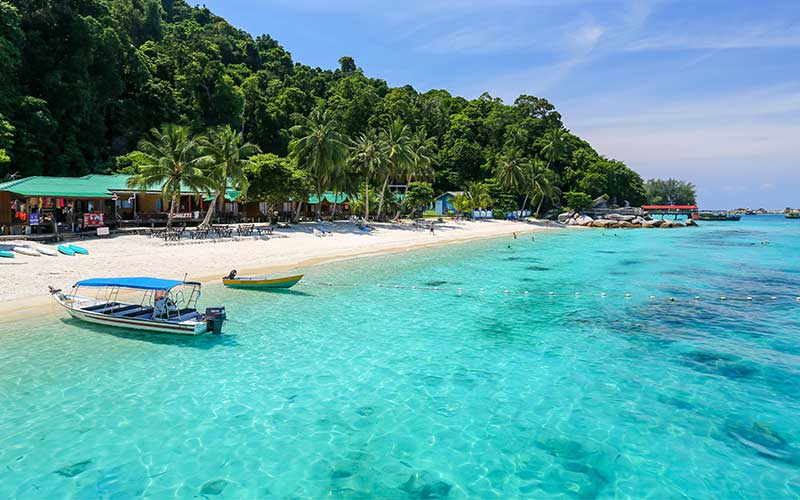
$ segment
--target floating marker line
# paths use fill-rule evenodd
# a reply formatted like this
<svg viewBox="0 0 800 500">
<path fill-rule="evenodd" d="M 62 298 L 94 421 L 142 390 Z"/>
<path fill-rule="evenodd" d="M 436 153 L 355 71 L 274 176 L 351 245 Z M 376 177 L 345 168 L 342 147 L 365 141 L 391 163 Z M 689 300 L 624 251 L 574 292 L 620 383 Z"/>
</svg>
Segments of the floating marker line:
<svg viewBox="0 0 800 500">
<path fill-rule="evenodd" d="M 373 287 L 397 290 L 408 290 L 438 292 L 452 292 L 460 296 L 469 295 L 470 293 L 530 296 L 545 296 L 550 298 L 559 297 L 572 297 L 577 300 L 587 297 L 598 297 L 604 299 L 611 299 L 616 298 L 631 299 L 635 297 L 631 292 L 618 293 L 611 293 L 600 291 L 587 292 L 582 290 L 557 292 L 552 290 L 547 291 L 499 289 L 489 289 L 482 287 L 475 289 L 460 287 L 453 288 L 433 286 L 427 286 L 392 284 L 359 284 L 323 282 L 313 282 L 301 279 L 300 284 L 311 286 L 354 288 L 355 287 Z M 666 295 L 659 298 L 669 302 L 685 302 L 689 303 L 734 301 L 741 302 L 773 302 L 783 298 L 800 302 L 800 296 L 789 294 L 782 296 L 771 295 L 765 296 L 746 295 L 742 296 L 731 296 L 723 294 L 704 296 L 691 294 L 687 292 L 688 298 L 682 298 Z M 657 300 L 659 296 L 651 294 L 641 296 L 651 300 Z"/>
</svg>

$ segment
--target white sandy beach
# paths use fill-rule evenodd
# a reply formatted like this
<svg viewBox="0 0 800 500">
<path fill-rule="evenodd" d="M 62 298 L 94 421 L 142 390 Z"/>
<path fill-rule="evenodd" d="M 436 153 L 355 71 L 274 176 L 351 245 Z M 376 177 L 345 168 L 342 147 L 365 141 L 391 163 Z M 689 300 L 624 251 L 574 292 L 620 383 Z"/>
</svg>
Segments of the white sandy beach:
<svg viewBox="0 0 800 500">
<path fill-rule="evenodd" d="M 47 294 L 47 285 L 68 289 L 78 280 L 96 277 L 147 276 L 181 279 L 188 273 L 188 279 L 205 282 L 218 280 L 231 269 L 237 269 L 241 275 L 275 272 L 327 262 L 435 245 L 495 237 L 517 233 L 547 230 L 545 226 L 515 222 L 493 220 L 489 221 L 436 224 L 435 236 L 426 230 L 416 230 L 410 225 L 377 224 L 374 232 L 363 232 L 347 222 L 324 226 L 333 235 L 321 237 L 312 234 L 318 224 L 304 224 L 287 229 L 278 229 L 272 237 L 248 237 L 225 241 L 199 241 L 185 240 L 178 244 L 165 244 L 163 240 L 140 235 L 126 235 L 103 239 L 94 239 L 75 243 L 89 250 L 90 255 L 70 257 L 62 255 L 57 257 L 16 255 L 14 259 L 0 259 L 0 323 L 12 321 L 22 313 L 33 310 L 55 312 L 57 307 Z"/>
</svg>

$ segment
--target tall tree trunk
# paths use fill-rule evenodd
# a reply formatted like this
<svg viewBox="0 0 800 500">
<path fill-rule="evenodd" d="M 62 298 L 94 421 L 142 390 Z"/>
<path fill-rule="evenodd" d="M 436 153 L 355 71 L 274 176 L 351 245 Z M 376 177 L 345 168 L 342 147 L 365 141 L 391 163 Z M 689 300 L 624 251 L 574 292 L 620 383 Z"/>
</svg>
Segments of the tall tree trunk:
<svg viewBox="0 0 800 500">
<path fill-rule="evenodd" d="M 302 210 L 303 202 L 301 199 L 298 203 L 297 211 L 296 212 L 293 219 L 292 218 L 292 222 L 296 224 L 299 223 L 300 218 Z"/>
<path fill-rule="evenodd" d="M 335 214 L 337 209 L 338 203 L 338 196 L 339 192 L 338 191 L 334 191 L 334 202 L 331 215 L 331 221 L 332 223 L 335 219 Z"/>
<path fill-rule="evenodd" d="M 200 227 L 206 227 L 210 226 L 211 222 L 216 206 L 217 199 L 220 195 L 216 192 L 213 197 L 208 206 L 208 209 L 203 221 L 200 225 Z"/>
<path fill-rule="evenodd" d="M 521 211 L 524 211 L 527 203 L 528 197 L 529 195 L 526 193 L 522 206 Z"/>
<path fill-rule="evenodd" d="M 319 184 L 317 190 L 318 197 L 318 201 L 316 209 L 316 218 L 318 221 L 321 220 L 321 210 L 323 197 L 323 193 L 321 191 L 322 188 Z"/>
<path fill-rule="evenodd" d="M 384 203 L 385 193 L 386 188 L 388 184 L 389 177 L 388 173 L 384 181 L 380 195 L 380 200 L 376 216 L 379 219 L 382 212 L 382 208 Z"/>
<path fill-rule="evenodd" d="M 538 218 L 539 217 L 539 213 L 544 199 L 545 197 L 543 193 L 542 194 L 538 204 L 535 216 Z"/>
<path fill-rule="evenodd" d="M 365 179 L 365 214 L 364 219 L 367 223 L 368 222 L 369 218 L 369 175 L 367 175 Z"/>
<path fill-rule="evenodd" d="M 178 196 L 178 194 L 173 194 L 173 195 L 170 202 L 170 208 L 168 216 L 167 227 L 167 228 L 171 228 L 174 216 L 176 205 L 176 199 Z"/>
</svg>

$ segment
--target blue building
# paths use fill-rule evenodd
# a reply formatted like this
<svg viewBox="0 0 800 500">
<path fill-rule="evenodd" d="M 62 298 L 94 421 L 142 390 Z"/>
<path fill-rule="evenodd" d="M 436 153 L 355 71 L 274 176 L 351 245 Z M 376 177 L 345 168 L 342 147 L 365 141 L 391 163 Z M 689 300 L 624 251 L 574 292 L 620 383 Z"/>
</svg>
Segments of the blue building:
<svg viewBox="0 0 800 500">
<path fill-rule="evenodd" d="M 463 191 L 449 191 L 442 194 L 434 199 L 434 210 L 437 215 L 445 215 L 449 213 L 455 213 L 456 211 L 453 203 L 456 196 L 463 194 Z"/>
</svg>

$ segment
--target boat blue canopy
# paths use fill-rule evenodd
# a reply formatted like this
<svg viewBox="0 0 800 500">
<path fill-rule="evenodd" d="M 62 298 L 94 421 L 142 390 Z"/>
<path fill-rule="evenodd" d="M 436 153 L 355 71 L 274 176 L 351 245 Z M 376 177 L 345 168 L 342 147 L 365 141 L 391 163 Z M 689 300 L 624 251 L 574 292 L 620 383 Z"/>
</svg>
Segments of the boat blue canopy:
<svg viewBox="0 0 800 500">
<path fill-rule="evenodd" d="M 147 277 L 125 277 L 121 278 L 98 278 L 83 280 L 76 283 L 75 287 L 114 287 L 149 290 L 168 290 L 180 285 L 200 285 L 200 283 Z"/>
</svg>

